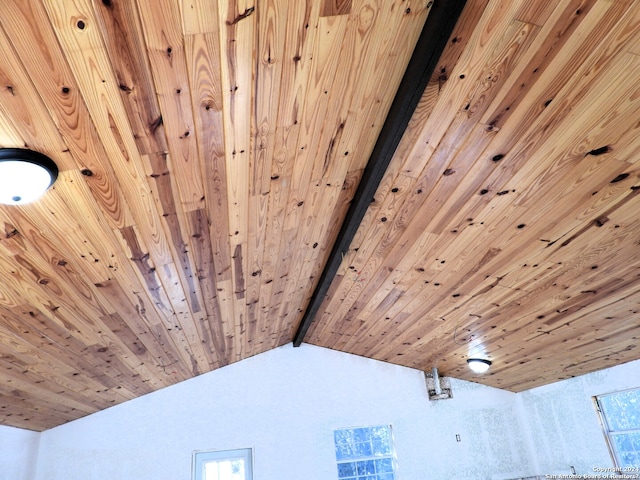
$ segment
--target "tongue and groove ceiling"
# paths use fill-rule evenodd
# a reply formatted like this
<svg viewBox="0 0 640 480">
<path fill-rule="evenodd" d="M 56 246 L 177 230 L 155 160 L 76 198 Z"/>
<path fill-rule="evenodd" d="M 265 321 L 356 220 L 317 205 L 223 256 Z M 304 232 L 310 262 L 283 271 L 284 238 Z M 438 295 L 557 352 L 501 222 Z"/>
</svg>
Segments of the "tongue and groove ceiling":
<svg viewBox="0 0 640 480">
<path fill-rule="evenodd" d="M 290 342 L 299 328 L 359 183 L 432 3 L 426 0 L 255 0 L 64 0 L 2 0 L 0 10 L 0 146 L 33 148 L 54 158 L 62 173 L 54 186 L 39 202 L 19 207 L 0 206 L 0 424 L 41 431 Z M 438 368 L 442 374 L 518 391 L 640 358 L 640 213 L 638 160 L 640 153 L 640 4 L 631 0 L 469 0 L 358 228 L 305 331 L 304 342 L 421 369 Z M 469 356 L 486 356 L 494 362 L 488 375 L 474 376 L 464 364 Z"/>
</svg>

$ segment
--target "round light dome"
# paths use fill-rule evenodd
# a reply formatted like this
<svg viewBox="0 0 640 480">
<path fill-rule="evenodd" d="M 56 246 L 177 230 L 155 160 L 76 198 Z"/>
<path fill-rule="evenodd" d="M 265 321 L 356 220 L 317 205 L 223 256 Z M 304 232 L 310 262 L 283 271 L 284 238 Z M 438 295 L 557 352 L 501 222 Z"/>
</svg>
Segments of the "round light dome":
<svg viewBox="0 0 640 480">
<path fill-rule="evenodd" d="M 7 148 L 8 149 L 0 149 L 0 203 L 10 205 L 17 205 L 29 203 L 41 197 L 56 180 L 58 173 L 58 168 L 52 160 L 43 154 L 31 150 Z"/>
<path fill-rule="evenodd" d="M 485 359 L 473 358 L 469 358 L 467 361 L 469 367 L 473 372 L 478 373 L 484 373 L 488 370 L 492 363 L 490 360 Z"/>
</svg>

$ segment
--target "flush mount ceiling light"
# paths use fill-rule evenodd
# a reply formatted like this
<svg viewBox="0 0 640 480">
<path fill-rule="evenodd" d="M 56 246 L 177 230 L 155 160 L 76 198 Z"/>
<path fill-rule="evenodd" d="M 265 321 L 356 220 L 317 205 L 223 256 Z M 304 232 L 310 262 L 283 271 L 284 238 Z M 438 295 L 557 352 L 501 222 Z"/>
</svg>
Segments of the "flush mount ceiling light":
<svg viewBox="0 0 640 480">
<path fill-rule="evenodd" d="M 42 196 L 55 181 L 58 175 L 58 169 L 55 163 L 48 157 L 40 153 L 31 150 L 12 148 L 0 149 L 0 203 L 10 205 L 17 205 L 29 203 Z"/>
<path fill-rule="evenodd" d="M 484 373 L 488 370 L 492 363 L 490 360 L 477 358 L 468 358 L 467 361 L 469 367 L 473 372 L 478 373 Z"/>
</svg>

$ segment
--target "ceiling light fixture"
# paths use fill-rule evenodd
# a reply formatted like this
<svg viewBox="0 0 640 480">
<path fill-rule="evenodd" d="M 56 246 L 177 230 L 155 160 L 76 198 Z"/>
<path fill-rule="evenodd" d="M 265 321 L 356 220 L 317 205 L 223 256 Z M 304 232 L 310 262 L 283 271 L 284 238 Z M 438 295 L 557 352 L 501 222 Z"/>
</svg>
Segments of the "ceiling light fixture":
<svg viewBox="0 0 640 480">
<path fill-rule="evenodd" d="M 53 160 L 43 154 L 32 150 L 13 148 L 2 148 L 0 152 L 0 204 L 15 205 L 25 204 L 34 201 L 44 194 L 49 187 L 54 183 L 58 175 L 58 169 Z"/>
<path fill-rule="evenodd" d="M 473 372 L 478 373 L 485 373 L 493 363 L 490 360 L 477 358 L 468 358 L 467 361 L 469 367 Z"/>
</svg>

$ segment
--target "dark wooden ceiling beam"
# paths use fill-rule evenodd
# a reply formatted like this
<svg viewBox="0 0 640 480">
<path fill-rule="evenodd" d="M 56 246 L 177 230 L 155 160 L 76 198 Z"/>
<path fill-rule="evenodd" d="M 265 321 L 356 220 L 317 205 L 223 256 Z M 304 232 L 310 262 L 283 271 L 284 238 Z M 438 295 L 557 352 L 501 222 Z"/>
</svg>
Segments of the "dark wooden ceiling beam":
<svg viewBox="0 0 640 480">
<path fill-rule="evenodd" d="M 388 114 L 337 238 L 321 276 L 293 340 L 294 347 L 300 346 L 319 309 L 321 304 L 358 229 L 396 150 L 423 93 L 466 3 L 466 0 L 435 0 L 433 4 Z"/>
</svg>

